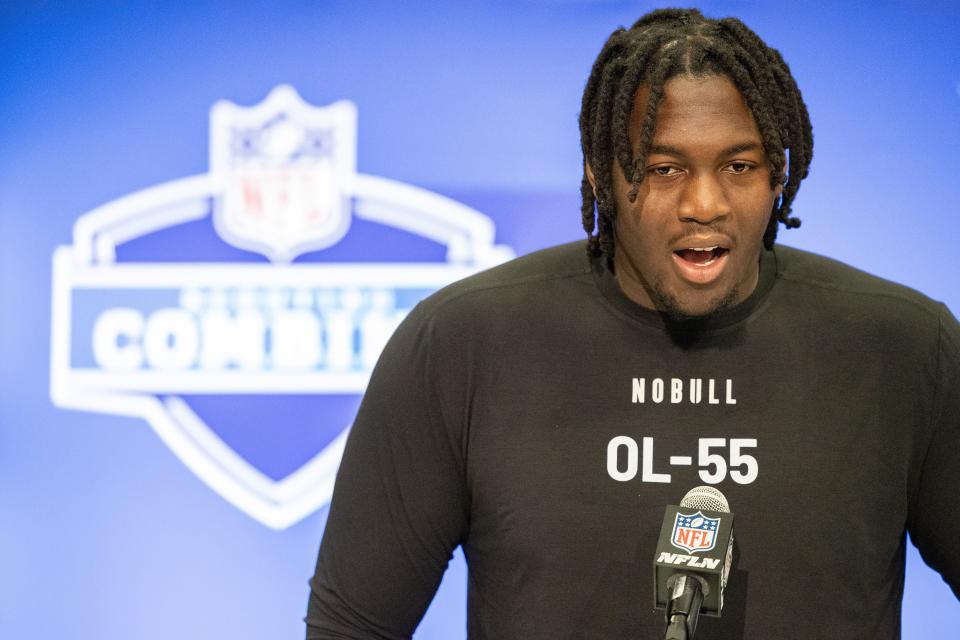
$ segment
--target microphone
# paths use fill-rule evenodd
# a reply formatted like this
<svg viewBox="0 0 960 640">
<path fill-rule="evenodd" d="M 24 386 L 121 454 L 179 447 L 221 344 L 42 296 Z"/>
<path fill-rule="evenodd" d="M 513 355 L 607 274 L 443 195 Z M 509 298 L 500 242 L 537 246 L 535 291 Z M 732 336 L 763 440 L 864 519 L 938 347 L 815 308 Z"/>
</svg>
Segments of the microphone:
<svg viewBox="0 0 960 640">
<path fill-rule="evenodd" d="M 690 490 L 677 506 L 671 505 L 666 508 L 654 561 L 655 609 L 665 608 L 666 622 L 665 640 L 692 640 L 700 614 L 720 616 L 723 605 L 723 591 L 727 583 L 731 566 L 733 545 L 733 517 L 725 496 L 714 487 L 702 486 Z"/>
</svg>

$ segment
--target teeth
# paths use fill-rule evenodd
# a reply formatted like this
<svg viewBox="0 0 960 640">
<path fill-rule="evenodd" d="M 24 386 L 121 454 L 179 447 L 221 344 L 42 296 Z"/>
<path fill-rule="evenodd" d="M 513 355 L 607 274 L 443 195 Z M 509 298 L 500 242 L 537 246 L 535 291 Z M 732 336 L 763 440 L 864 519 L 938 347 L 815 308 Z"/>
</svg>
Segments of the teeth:
<svg viewBox="0 0 960 640">
<path fill-rule="evenodd" d="M 705 252 L 712 251 L 718 248 L 718 246 L 714 245 L 716 246 L 706 247 L 701 248 L 699 247 L 693 247 L 687 249 L 689 250 Z"/>
</svg>

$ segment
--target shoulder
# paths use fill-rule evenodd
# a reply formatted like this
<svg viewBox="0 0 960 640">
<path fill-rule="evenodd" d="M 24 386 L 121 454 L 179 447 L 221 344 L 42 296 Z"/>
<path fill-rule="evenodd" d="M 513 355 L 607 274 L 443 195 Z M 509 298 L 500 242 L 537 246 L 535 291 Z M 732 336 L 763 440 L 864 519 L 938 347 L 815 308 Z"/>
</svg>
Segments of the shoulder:
<svg viewBox="0 0 960 640">
<path fill-rule="evenodd" d="M 885 317 L 899 317 L 916 321 L 928 320 L 936 323 L 946 308 L 943 304 L 909 287 L 873 275 L 839 261 L 809 252 L 778 245 L 775 249 L 777 261 L 777 278 L 792 293 L 832 307 L 848 307 L 876 313 Z"/>
<path fill-rule="evenodd" d="M 450 284 L 422 300 L 403 320 L 391 338 L 378 366 L 395 365 L 410 372 L 414 362 L 430 362 L 435 372 L 475 371 L 480 362 L 514 348 L 530 337 L 531 328 L 553 326 L 567 309 L 587 306 L 577 302 L 578 295 L 582 300 L 594 294 L 595 288 L 585 242 L 575 242 L 534 252 Z"/>
<path fill-rule="evenodd" d="M 583 287 L 592 284 L 591 268 L 584 241 L 577 241 L 537 251 L 473 275 L 443 288 L 427 298 L 420 304 L 418 311 L 429 316 L 439 313 L 450 313 L 462 309 L 476 310 L 489 308 L 491 301 L 497 301 L 496 306 L 502 310 L 513 302 L 525 301 L 529 304 L 539 299 L 555 297 L 558 289 Z"/>
</svg>

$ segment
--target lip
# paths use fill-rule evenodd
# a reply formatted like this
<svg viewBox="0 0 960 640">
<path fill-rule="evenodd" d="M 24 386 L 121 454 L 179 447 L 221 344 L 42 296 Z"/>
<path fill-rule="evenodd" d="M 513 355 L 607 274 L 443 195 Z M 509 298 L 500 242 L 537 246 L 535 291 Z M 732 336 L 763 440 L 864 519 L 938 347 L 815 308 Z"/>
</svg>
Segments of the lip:
<svg viewBox="0 0 960 640">
<path fill-rule="evenodd" d="M 688 236 L 679 241 L 675 242 L 671 251 L 677 251 L 690 248 L 717 246 L 729 250 L 732 248 L 733 244 L 730 237 L 722 234 L 711 234 L 707 235 L 698 235 Z"/>
<path fill-rule="evenodd" d="M 730 254 L 729 248 L 723 254 L 706 264 L 699 264 L 686 261 L 675 252 L 671 252 L 673 263 L 680 277 L 691 284 L 700 286 L 709 285 L 718 280 L 725 270 Z M 715 245 L 728 248 L 729 244 L 714 241 L 710 241 L 700 244 L 701 240 L 696 240 L 697 244 L 691 244 L 685 243 L 682 248 L 711 246 Z"/>
</svg>

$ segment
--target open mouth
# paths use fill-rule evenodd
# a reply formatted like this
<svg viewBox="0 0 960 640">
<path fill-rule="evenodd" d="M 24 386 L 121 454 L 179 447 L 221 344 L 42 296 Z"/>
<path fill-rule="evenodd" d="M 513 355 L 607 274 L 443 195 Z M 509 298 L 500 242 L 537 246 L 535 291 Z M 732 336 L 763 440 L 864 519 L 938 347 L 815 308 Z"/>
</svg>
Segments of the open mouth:
<svg viewBox="0 0 960 640">
<path fill-rule="evenodd" d="M 710 246 L 708 247 L 695 247 L 678 250 L 674 252 L 681 260 L 694 265 L 703 266 L 709 265 L 730 251 L 720 246 Z"/>
<path fill-rule="evenodd" d="M 724 272 L 727 265 L 730 249 L 714 244 L 699 246 L 687 247 L 673 251 L 673 262 L 678 274 L 682 279 L 695 286 L 703 286 L 710 285 L 718 281 Z"/>
</svg>

